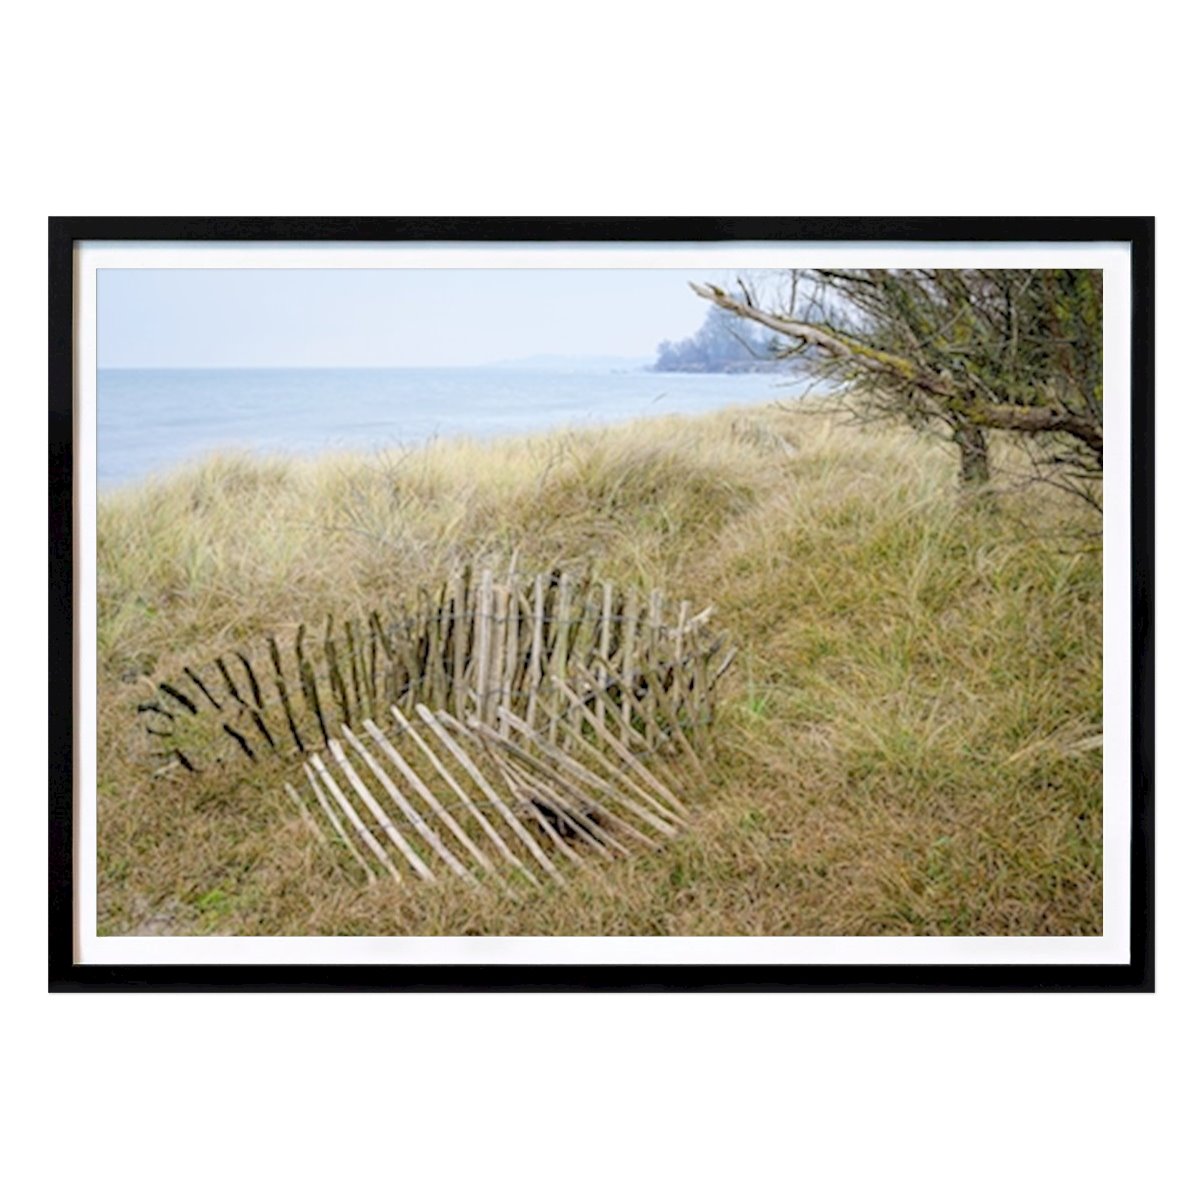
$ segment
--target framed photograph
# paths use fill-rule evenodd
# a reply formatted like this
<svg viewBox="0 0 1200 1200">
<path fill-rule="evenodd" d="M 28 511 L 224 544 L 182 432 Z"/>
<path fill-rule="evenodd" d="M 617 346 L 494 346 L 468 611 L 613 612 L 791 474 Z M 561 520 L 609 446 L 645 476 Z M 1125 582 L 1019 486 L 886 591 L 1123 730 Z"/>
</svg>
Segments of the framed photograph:
<svg viewBox="0 0 1200 1200">
<path fill-rule="evenodd" d="M 52 218 L 49 225 L 50 581 L 50 986 L 52 990 L 1153 990 L 1153 219 L 1143 218 L 313 219 Z"/>
</svg>

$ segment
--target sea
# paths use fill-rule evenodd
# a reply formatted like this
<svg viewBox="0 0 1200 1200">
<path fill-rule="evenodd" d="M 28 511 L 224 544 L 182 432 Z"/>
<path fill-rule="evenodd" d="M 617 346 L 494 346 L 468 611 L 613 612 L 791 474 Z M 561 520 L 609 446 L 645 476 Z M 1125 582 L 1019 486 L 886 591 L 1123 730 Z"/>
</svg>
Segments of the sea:
<svg viewBox="0 0 1200 1200">
<path fill-rule="evenodd" d="M 400 368 L 392 369 L 107 369 L 98 371 L 97 473 L 102 490 L 140 481 L 219 451 L 310 456 L 332 451 L 382 449 L 462 436 L 484 439 L 561 428 L 602 425 L 655 415 L 700 413 L 737 405 L 758 405 L 786 399 L 798 390 L 788 377 L 775 374 L 671 374 L 646 370 L 469 368 Z"/>
</svg>

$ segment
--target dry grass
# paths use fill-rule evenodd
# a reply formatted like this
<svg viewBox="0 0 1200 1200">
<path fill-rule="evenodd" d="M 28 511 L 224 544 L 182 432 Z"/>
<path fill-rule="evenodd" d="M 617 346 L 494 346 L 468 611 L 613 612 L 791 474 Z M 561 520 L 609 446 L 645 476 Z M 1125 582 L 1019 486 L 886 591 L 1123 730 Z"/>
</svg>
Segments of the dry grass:
<svg viewBox="0 0 1200 1200">
<path fill-rule="evenodd" d="M 100 775 L 99 782 L 99 908 L 101 933 L 363 934 L 1099 934 L 1101 913 L 1101 560 L 1067 537 L 1079 515 L 1053 492 L 1003 496 L 993 508 L 960 503 L 951 458 L 908 434 L 835 429 L 826 417 L 762 410 L 499 443 L 441 443 L 424 450 L 305 463 L 217 459 L 158 483 L 104 497 L 99 512 Z M 133 708 L 153 677 L 255 633 L 442 579 L 454 562 L 483 555 L 505 561 L 516 550 L 527 569 L 591 562 L 610 578 L 716 605 L 743 653 L 723 695 L 709 783 L 690 797 L 696 825 L 665 852 L 576 872 L 570 889 L 512 900 L 446 885 L 360 888 L 309 834 L 269 775 L 152 778 Z"/>
</svg>

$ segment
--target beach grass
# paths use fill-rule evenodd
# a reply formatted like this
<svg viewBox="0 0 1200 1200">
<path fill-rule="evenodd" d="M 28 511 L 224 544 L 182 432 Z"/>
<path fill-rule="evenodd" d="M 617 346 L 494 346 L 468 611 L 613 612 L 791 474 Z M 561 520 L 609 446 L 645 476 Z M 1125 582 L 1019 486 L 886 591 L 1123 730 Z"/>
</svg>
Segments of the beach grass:
<svg viewBox="0 0 1200 1200">
<path fill-rule="evenodd" d="M 952 455 L 906 430 L 845 428 L 828 415 L 774 407 L 484 443 L 457 441 L 306 461 L 220 456 L 154 481 L 102 494 L 98 514 L 98 909 L 101 934 L 420 935 L 1094 935 L 1102 932 L 1101 553 L 1079 534 L 1088 515 L 1052 488 L 1003 491 L 990 503 L 963 502 Z M 312 838 L 271 771 L 156 775 L 134 709 L 152 681 L 281 626 L 412 595 L 467 560 L 507 565 L 515 553 L 523 571 L 565 566 L 717 608 L 716 621 L 741 649 L 721 694 L 707 779 L 688 794 L 694 825 L 663 851 L 572 870 L 569 887 L 510 897 L 448 884 L 361 887 L 335 853 Z"/>
</svg>

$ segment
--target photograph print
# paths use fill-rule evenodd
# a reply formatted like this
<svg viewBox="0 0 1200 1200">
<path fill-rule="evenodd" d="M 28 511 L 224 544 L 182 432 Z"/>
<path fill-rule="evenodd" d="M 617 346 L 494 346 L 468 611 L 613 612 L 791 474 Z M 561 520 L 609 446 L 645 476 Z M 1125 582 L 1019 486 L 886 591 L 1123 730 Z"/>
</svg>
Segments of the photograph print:
<svg viewBox="0 0 1200 1200">
<path fill-rule="evenodd" d="M 890 241 L 528 242 L 79 241 L 76 430 L 81 715 L 75 862 L 77 964 L 367 964 L 377 968 L 615 966 L 747 966 L 1129 967 L 1138 928 L 1137 800 L 1132 797 L 1131 441 L 1135 425 L 1130 248 L 1086 236 L 1069 241 Z"/>
</svg>

